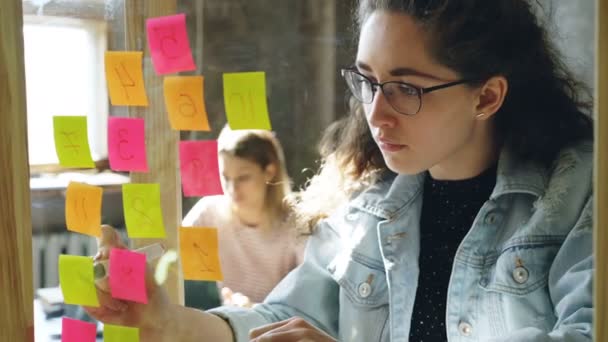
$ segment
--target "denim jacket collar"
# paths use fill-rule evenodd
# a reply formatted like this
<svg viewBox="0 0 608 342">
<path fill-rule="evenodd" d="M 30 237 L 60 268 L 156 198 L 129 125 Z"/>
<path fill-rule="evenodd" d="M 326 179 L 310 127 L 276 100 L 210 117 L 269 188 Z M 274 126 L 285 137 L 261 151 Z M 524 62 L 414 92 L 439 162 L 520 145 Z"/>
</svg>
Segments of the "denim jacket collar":
<svg viewBox="0 0 608 342">
<path fill-rule="evenodd" d="M 426 172 L 410 175 L 396 174 L 388 171 L 380 181 L 358 196 L 351 202 L 350 206 L 369 213 L 384 219 L 390 219 L 402 208 L 415 199 L 422 190 Z M 538 163 L 519 161 L 508 148 L 503 148 L 499 156 L 496 185 L 490 197 L 492 199 L 511 193 L 526 193 L 537 197 L 541 197 L 549 179 L 549 170 Z"/>
</svg>

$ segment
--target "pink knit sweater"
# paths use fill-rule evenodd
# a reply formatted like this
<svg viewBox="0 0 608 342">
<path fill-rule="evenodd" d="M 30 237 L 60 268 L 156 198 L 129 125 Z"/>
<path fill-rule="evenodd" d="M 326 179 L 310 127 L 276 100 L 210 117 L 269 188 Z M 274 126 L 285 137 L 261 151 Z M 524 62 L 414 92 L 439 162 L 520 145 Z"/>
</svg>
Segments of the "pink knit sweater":
<svg viewBox="0 0 608 342">
<path fill-rule="evenodd" d="M 296 238 L 295 227 L 289 226 L 286 223 L 269 228 L 249 227 L 241 223 L 234 215 L 230 215 L 228 200 L 225 196 L 210 196 L 200 199 L 186 216 L 183 221 L 183 226 L 190 227 L 214 227 L 218 229 L 219 251 L 220 262 L 224 278 L 223 282 L 218 283 L 218 287 L 228 287 L 234 292 L 239 292 L 247 296 L 254 303 L 262 302 L 266 296 L 282 278 L 294 268 L 301 263 L 303 253 L 304 243 L 301 238 Z"/>
</svg>

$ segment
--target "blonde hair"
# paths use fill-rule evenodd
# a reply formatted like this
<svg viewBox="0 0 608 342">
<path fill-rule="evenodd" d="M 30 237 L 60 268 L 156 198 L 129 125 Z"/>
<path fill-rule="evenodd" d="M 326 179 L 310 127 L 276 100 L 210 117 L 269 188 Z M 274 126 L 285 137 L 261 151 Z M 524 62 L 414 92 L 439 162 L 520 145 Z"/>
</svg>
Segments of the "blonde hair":
<svg viewBox="0 0 608 342">
<path fill-rule="evenodd" d="M 264 130 L 232 130 L 226 125 L 222 130 L 218 138 L 218 154 L 226 154 L 253 162 L 260 166 L 264 170 L 270 165 L 274 165 L 276 169 L 274 177 L 267 183 L 266 206 L 270 211 L 273 217 L 280 221 L 284 220 L 289 216 L 291 208 L 285 204 L 285 197 L 291 193 L 291 187 L 289 178 L 286 169 L 283 148 L 273 132 Z"/>
</svg>

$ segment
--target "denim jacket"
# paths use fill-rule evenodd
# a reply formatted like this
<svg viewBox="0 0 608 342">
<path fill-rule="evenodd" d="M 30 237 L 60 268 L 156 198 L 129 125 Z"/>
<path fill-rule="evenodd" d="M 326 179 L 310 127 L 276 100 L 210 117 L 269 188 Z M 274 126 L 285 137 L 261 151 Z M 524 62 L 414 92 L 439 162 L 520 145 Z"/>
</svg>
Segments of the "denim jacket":
<svg viewBox="0 0 608 342">
<path fill-rule="evenodd" d="M 592 145 L 586 142 L 563 150 L 551 169 L 519 161 L 505 148 L 499 159 L 496 185 L 490 197 L 482 206 L 465 238 L 461 242 L 455 256 L 448 290 L 445 321 L 449 341 L 591 341 L 593 308 L 592 291 L 594 265 L 592 251 Z M 320 223 L 315 234 L 309 238 L 303 263 L 280 282 L 263 303 L 249 309 L 223 307 L 210 311 L 229 320 L 237 341 L 248 341 L 248 332 L 251 328 L 296 316 L 300 316 L 340 341 L 388 341 L 399 342 L 408 340 L 419 271 L 418 265 L 421 205 L 424 175 L 391 175 L 354 198 L 351 202 Z"/>
</svg>

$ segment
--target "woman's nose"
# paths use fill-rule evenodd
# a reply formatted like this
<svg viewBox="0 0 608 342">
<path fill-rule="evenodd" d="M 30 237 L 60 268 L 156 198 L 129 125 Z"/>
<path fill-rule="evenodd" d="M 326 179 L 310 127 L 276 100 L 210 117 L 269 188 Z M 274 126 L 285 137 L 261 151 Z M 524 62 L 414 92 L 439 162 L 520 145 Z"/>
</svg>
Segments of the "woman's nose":
<svg viewBox="0 0 608 342">
<path fill-rule="evenodd" d="M 371 104 L 365 105 L 365 110 L 367 119 L 371 127 L 391 127 L 395 125 L 397 121 L 397 117 L 398 113 L 395 112 L 381 88 L 377 88 L 375 92 L 373 100 Z"/>
</svg>

